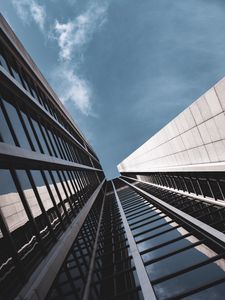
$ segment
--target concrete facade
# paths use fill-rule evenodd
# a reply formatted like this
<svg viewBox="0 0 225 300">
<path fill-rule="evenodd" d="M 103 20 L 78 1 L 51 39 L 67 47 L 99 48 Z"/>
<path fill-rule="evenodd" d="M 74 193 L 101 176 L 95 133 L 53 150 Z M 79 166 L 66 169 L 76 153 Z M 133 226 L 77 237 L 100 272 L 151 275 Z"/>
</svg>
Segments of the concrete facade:
<svg viewBox="0 0 225 300">
<path fill-rule="evenodd" d="M 216 171 L 225 171 L 225 91 L 225 77 L 216 84 L 158 132 L 140 147 L 121 162 L 118 166 L 119 172 L 142 172 L 173 171 L 207 171 L 211 170 Z"/>
</svg>

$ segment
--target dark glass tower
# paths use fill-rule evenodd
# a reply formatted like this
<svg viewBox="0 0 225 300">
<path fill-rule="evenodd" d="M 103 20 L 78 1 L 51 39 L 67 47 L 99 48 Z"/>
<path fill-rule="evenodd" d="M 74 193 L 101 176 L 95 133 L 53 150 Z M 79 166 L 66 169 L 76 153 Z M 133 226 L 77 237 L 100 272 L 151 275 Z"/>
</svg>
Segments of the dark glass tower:
<svg viewBox="0 0 225 300">
<path fill-rule="evenodd" d="M 89 300 L 190 299 L 224 299 L 225 287 L 225 176 L 223 144 L 224 111 L 225 103 L 224 91 L 225 81 L 220 82 L 189 108 L 165 130 L 160 132 L 132 154 L 119 165 L 120 177 L 107 182 L 97 156 L 39 70 L 2 16 L 0 16 L 0 299 L 48 300 L 71 299 Z"/>
</svg>

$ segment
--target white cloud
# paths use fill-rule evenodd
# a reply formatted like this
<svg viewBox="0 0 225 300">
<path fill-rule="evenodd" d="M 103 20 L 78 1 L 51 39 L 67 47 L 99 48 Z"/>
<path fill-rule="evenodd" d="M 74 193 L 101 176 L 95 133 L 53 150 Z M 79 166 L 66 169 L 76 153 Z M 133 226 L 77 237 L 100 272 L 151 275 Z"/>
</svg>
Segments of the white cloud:
<svg viewBox="0 0 225 300">
<path fill-rule="evenodd" d="M 44 6 L 43 6 L 39 4 L 34 0 L 12 0 L 12 2 L 15 8 L 18 15 L 22 20 L 25 23 L 29 23 L 31 19 L 37 24 L 42 31 L 44 30 L 44 26 L 46 17 L 46 12 Z"/>
<path fill-rule="evenodd" d="M 72 68 L 63 63 L 58 66 L 58 67 L 53 73 L 53 80 L 58 91 L 59 97 L 63 102 L 71 101 L 75 104 L 76 108 L 80 110 L 84 115 L 93 115 L 92 109 L 91 100 L 92 91 L 88 82 L 84 79 L 79 77 Z"/>
<path fill-rule="evenodd" d="M 86 11 L 78 16 L 72 21 L 71 20 L 65 23 L 60 23 L 57 19 L 54 27 L 54 36 L 56 40 L 57 38 L 58 45 L 60 49 L 59 56 L 61 60 L 71 60 L 73 52 L 80 52 L 84 46 L 89 42 L 92 37 L 94 33 L 104 22 L 106 18 L 106 15 L 108 4 L 105 2 L 100 3 L 96 2 L 90 5 Z"/>
</svg>

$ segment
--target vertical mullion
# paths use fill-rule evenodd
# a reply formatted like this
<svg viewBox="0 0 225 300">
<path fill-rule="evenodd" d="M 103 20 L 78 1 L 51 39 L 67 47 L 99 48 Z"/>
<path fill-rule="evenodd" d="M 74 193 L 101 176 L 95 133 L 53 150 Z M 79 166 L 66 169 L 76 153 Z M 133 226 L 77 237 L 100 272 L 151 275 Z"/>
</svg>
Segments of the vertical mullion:
<svg viewBox="0 0 225 300">
<path fill-rule="evenodd" d="M 116 199 L 125 230 L 132 255 L 133 257 L 134 263 L 139 280 L 143 295 L 144 299 L 147 300 L 151 299 L 152 300 L 156 300 L 156 297 L 152 286 L 145 268 L 137 246 L 130 228 L 128 223 L 124 212 L 120 201 L 115 187 L 113 181 L 112 182 L 113 188 Z"/>
</svg>

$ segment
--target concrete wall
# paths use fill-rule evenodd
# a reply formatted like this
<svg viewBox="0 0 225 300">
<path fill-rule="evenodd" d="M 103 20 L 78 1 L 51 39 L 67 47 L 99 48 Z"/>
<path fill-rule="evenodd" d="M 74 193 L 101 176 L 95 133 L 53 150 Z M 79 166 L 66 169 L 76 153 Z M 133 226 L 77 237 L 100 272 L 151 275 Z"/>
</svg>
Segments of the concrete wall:
<svg viewBox="0 0 225 300">
<path fill-rule="evenodd" d="M 209 90 L 158 132 L 117 166 L 120 172 L 134 172 L 175 171 L 225 171 L 225 82 L 225 77 Z"/>
</svg>

